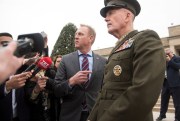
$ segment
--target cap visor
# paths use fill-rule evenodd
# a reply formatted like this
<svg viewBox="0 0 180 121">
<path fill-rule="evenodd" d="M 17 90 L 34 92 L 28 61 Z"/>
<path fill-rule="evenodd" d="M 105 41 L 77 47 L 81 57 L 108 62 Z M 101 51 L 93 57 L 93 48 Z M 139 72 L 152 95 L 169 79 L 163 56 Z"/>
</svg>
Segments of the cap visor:
<svg viewBox="0 0 180 121">
<path fill-rule="evenodd" d="M 101 9 L 100 12 L 101 16 L 105 18 L 107 13 L 110 9 L 121 8 L 120 6 L 116 6 L 112 5 L 113 6 L 107 6 Z"/>
</svg>

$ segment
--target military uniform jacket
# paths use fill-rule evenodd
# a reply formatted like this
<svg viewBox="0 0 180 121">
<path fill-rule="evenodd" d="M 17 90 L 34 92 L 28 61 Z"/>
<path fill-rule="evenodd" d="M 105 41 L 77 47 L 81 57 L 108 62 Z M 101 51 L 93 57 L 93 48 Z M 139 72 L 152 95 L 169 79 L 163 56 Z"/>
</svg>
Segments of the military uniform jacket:
<svg viewBox="0 0 180 121">
<path fill-rule="evenodd" d="M 159 37 L 155 31 L 149 30 L 139 32 L 135 31 L 130 32 L 126 37 L 117 43 L 116 47 L 112 50 L 105 68 L 104 83 L 101 93 L 99 95 L 95 105 L 93 109 L 88 118 L 88 121 L 153 121 L 152 113 L 152 109 L 158 99 L 163 82 L 166 62 L 164 50 L 161 42 Z"/>
</svg>

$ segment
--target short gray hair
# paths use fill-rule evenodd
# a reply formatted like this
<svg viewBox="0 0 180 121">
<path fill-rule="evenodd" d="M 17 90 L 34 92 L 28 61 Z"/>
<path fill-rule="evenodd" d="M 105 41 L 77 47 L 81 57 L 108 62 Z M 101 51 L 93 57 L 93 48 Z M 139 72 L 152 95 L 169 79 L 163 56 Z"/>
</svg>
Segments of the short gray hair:
<svg viewBox="0 0 180 121">
<path fill-rule="evenodd" d="M 96 36 L 96 34 L 95 29 L 88 25 L 82 24 L 79 25 L 82 27 L 87 27 L 89 30 L 89 34 L 93 36 L 94 38 L 92 44 L 94 43 Z"/>
</svg>

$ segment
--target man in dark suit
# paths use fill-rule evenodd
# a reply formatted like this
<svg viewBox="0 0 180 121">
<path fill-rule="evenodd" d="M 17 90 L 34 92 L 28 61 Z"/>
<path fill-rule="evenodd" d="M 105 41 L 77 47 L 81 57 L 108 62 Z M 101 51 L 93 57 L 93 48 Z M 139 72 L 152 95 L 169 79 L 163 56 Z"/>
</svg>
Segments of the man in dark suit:
<svg viewBox="0 0 180 121">
<path fill-rule="evenodd" d="M 166 113 L 168 109 L 169 102 L 171 94 L 170 88 L 167 80 L 167 76 L 166 75 L 164 81 L 163 86 L 161 92 L 161 103 L 160 114 L 158 118 L 157 117 L 156 121 L 160 121 L 164 118 L 166 118 Z"/>
<path fill-rule="evenodd" d="M 19 86 L 22 84 L 18 84 L 18 82 L 22 83 L 23 82 L 27 79 L 25 75 L 26 75 L 26 73 L 24 74 L 14 75 L 16 76 L 15 78 L 17 79 L 12 79 L 7 81 L 9 84 L 12 83 L 11 86 L 13 86 L 12 89 L 7 92 L 5 91 L 7 86 L 7 83 L 0 85 L 0 117 L 1 121 L 28 121 L 29 117 L 28 113 L 29 114 L 28 106 L 24 98 L 24 91 L 22 87 Z M 17 88 L 19 89 L 14 89 Z"/>
<path fill-rule="evenodd" d="M 28 72 L 24 72 L 26 73 L 17 74 L 10 77 L 6 82 L 1 85 L 0 86 L 0 120 L 3 121 L 28 121 L 29 117 L 28 106 L 24 98 L 24 91 L 23 87 L 25 84 L 26 80 L 30 75 L 30 73 Z"/>
<path fill-rule="evenodd" d="M 105 69 L 104 78 L 103 82 L 104 82 L 102 89 L 90 114 L 87 121 L 153 121 L 152 110 L 158 99 L 163 82 L 164 78 L 165 68 L 165 63 L 166 63 L 164 50 L 160 39 L 158 35 L 155 31 L 151 30 L 146 30 L 138 32 L 137 30 L 134 30 L 133 23 L 135 18 L 140 12 L 141 7 L 137 0 L 104 0 L 105 7 L 101 9 L 100 14 L 104 17 L 107 24 L 108 32 L 117 38 L 118 42 L 110 54 Z"/>
<path fill-rule="evenodd" d="M 180 75 L 179 71 L 180 67 L 180 57 L 173 54 L 173 53 L 170 48 L 167 48 L 165 51 L 166 55 L 167 65 L 167 81 L 169 88 L 170 92 L 172 96 L 175 109 L 175 121 L 180 121 Z M 160 115 L 157 120 L 158 121 L 162 120 L 162 119 L 166 117 L 161 113 L 163 112 L 160 112 Z M 166 99 L 161 99 L 164 101 L 166 101 Z M 161 105 L 163 105 L 162 103 Z"/>
<path fill-rule="evenodd" d="M 60 116 L 60 121 L 86 121 L 88 115 L 92 108 L 94 104 L 99 91 L 100 91 L 102 83 L 104 67 L 106 62 L 106 59 L 92 52 L 91 47 L 94 42 L 96 34 L 93 28 L 87 25 L 81 25 L 75 34 L 75 46 L 78 50 L 67 55 L 63 56 L 55 78 L 56 83 L 54 83 L 54 85 L 52 80 L 47 81 L 47 87 L 52 85 L 56 96 L 58 97 L 62 97 L 62 102 Z M 89 62 L 84 65 L 89 65 L 87 66 L 82 66 L 84 62 Z M 86 61 L 82 61 L 85 59 L 83 58 L 86 58 Z M 84 56 L 85 54 L 87 56 L 85 57 Z"/>
<path fill-rule="evenodd" d="M 12 76 L 11 75 L 9 79 L 0 85 L 0 120 L 3 121 L 28 121 L 28 112 L 27 105 L 24 100 L 24 91 L 22 87 L 25 85 L 26 79 L 32 74 L 28 72 L 24 72 L 26 73 L 17 74 Z M 6 42 L 6 44 L 13 40 L 12 35 L 8 33 L 1 33 L 0 36 L 0 46 Z M 5 69 L 4 71 L 6 71 Z"/>
</svg>

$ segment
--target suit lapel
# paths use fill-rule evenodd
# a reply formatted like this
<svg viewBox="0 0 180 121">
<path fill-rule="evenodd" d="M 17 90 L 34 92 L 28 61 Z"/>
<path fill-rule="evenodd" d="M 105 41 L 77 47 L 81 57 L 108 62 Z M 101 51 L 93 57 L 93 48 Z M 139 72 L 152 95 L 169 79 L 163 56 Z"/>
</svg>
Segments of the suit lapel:
<svg viewBox="0 0 180 121">
<path fill-rule="evenodd" d="M 78 51 L 76 51 L 72 53 L 72 58 L 71 63 L 72 61 L 72 66 L 75 70 L 75 72 L 76 74 L 79 70 L 80 72 L 80 67 L 79 58 Z M 84 89 L 83 85 L 79 84 L 80 87 Z"/>
<path fill-rule="evenodd" d="M 72 52 L 73 55 L 72 58 L 71 62 L 72 60 L 72 67 L 74 67 L 76 71 L 76 72 L 80 71 L 80 67 L 79 60 L 78 52 L 76 50 L 73 54 Z"/>
</svg>

